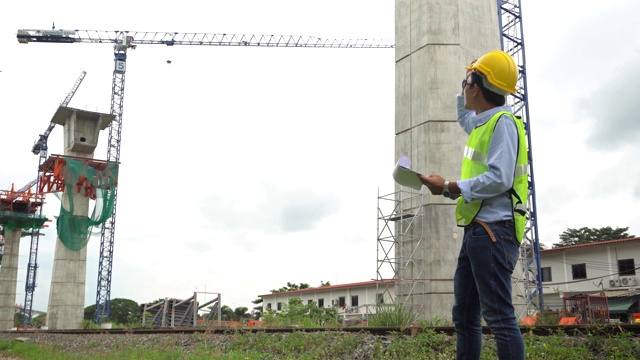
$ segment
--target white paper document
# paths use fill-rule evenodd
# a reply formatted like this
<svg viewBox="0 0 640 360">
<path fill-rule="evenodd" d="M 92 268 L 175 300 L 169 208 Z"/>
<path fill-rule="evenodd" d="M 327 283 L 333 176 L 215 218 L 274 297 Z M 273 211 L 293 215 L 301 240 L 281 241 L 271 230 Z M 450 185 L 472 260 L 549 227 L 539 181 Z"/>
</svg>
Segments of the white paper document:
<svg viewBox="0 0 640 360">
<path fill-rule="evenodd" d="M 398 161 L 393 171 L 393 177 L 395 181 L 399 184 L 416 190 L 421 190 L 422 184 L 418 177 L 419 173 L 415 172 L 416 171 L 410 169 L 411 164 L 411 160 L 407 157 L 403 155 Z"/>
</svg>

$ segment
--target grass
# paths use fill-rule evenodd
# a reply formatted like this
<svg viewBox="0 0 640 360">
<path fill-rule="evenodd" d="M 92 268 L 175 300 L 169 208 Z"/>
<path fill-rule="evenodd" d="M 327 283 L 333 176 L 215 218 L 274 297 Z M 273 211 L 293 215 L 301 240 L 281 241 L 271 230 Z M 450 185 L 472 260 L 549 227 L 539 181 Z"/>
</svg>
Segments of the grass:
<svg viewBox="0 0 640 360">
<path fill-rule="evenodd" d="M 418 315 L 411 307 L 400 304 L 392 304 L 388 305 L 384 304 L 378 304 L 376 307 L 376 311 L 372 318 L 368 322 L 369 326 L 378 327 L 398 327 L 405 328 L 411 325 L 416 320 Z"/>
<path fill-rule="evenodd" d="M 63 344 L 24 342 L 0 340 L 0 358 L 9 357 L 24 359 L 218 359 L 266 360 L 271 359 L 300 359 L 304 360 L 323 359 L 455 359 L 455 338 L 431 329 L 424 329 L 413 336 L 398 333 L 376 337 L 364 332 L 356 333 L 338 331 L 277 333 L 231 331 L 225 335 L 205 333 L 188 335 L 182 334 L 136 338 L 126 335 L 119 335 L 112 341 L 101 341 L 101 337 L 94 337 L 82 345 L 75 347 Z M 608 335 L 596 331 L 582 336 L 569 336 L 561 333 L 544 336 L 525 334 L 525 339 L 527 359 L 543 360 L 548 359 L 640 359 L 640 339 L 628 333 L 620 333 Z M 482 359 L 496 359 L 494 339 L 487 337 L 483 344 Z"/>
</svg>

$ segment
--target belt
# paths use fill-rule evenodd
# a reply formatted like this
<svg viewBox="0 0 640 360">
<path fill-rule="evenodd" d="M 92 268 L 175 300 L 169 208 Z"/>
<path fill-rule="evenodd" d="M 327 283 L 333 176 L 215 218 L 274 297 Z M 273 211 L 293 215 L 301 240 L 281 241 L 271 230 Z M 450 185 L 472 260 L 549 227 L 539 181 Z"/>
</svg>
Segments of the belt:
<svg viewBox="0 0 640 360">
<path fill-rule="evenodd" d="M 475 219 L 471 222 L 474 222 L 480 224 L 487 232 L 494 243 L 497 241 L 495 236 L 491 229 L 490 228 L 485 222 Z M 499 221 L 494 224 L 501 224 L 508 225 L 510 224 L 513 228 L 513 220 L 502 220 L 504 221 Z"/>
</svg>

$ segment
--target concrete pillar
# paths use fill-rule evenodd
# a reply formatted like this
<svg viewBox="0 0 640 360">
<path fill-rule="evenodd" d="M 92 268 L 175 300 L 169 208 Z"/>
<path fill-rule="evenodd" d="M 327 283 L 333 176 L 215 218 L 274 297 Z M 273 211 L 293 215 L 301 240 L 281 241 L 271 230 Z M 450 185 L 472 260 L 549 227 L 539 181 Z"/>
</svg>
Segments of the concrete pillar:
<svg viewBox="0 0 640 360">
<path fill-rule="evenodd" d="M 500 48 L 500 36 L 496 0 L 396 0 L 395 10 L 396 14 L 396 78 L 395 151 L 396 159 L 403 155 L 412 158 L 412 168 L 423 173 L 438 173 L 448 179 L 459 180 L 463 149 L 468 136 L 458 127 L 455 95 L 460 92 L 461 82 L 465 77 L 464 66 L 488 51 Z M 463 232 L 455 223 L 455 202 L 440 196 L 434 196 L 423 186 L 425 206 L 424 224 L 415 224 L 426 238 L 426 260 L 413 262 L 426 267 L 427 282 L 424 296 L 416 296 L 416 299 L 424 299 L 425 316 L 427 320 L 437 318 L 451 319 L 451 311 L 453 304 L 453 279 Z M 409 263 L 405 270 L 409 278 L 415 272 Z"/>
<path fill-rule="evenodd" d="M 47 325 L 49 329 L 73 329 L 80 328 L 83 320 L 85 303 L 86 266 L 86 247 L 77 251 L 69 250 L 58 237 L 56 242 L 53 268 L 47 316 Z M 64 126 L 64 155 L 86 158 L 93 158 L 93 154 L 98 141 L 99 131 L 105 129 L 114 118 L 112 115 L 86 111 L 64 107 L 60 107 L 52 119 L 53 122 Z M 89 216 L 89 199 L 80 194 L 72 193 L 74 208 L 73 215 L 82 216 Z M 69 210 L 69 196 L 66 190 L 62 197 L 62 206 Z"/>
<path fill-rule="evenodd" d="M 2 264 L 0 268 L 0 330 L 8 330 L 14 327 L 14 317 L 16 310 L 16 295 L 17 279 L 19 256 L 19 243 L 22 233 L 22 228 L 17 228 L 9 232 L 5 227 L 4 243 L 4 252 L 2 258 Z"/>
</svg>

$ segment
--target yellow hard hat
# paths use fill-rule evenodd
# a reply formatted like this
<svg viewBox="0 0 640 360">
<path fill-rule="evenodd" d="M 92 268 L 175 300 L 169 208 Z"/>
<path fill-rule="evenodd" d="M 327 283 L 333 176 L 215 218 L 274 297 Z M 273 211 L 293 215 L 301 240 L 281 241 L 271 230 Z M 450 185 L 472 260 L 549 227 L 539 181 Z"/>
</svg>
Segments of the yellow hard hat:
<svg viewBox="0 0 640 360">
<path fill-rule="evenodd" d="M 492 91 L 504 95 L 516 92 L 516 85 L 518 77 L 518 69 L 514 60 L 509 54 L 503 51 L 497 50 L 485 54 L 466 68 L 469 70 L 475 71 L 483 75 L 483 77 L 489 84 L 484 84 Z"/>
</svg>

